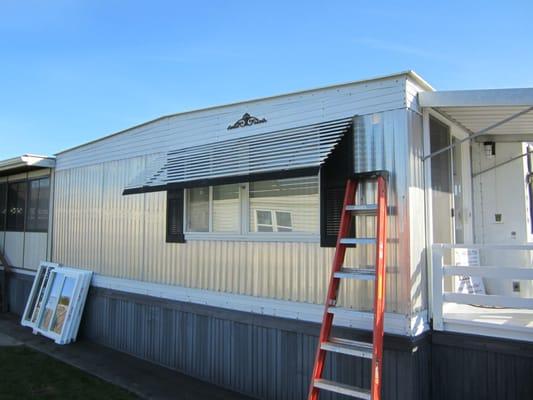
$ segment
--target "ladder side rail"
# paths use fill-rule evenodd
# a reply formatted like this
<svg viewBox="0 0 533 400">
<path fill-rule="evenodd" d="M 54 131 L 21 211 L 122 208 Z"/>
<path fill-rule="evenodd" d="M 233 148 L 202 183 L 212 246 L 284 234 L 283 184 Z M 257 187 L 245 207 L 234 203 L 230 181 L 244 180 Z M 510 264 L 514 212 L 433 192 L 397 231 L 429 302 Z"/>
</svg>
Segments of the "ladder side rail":
<svg viewBox="0 0 533 400">
<path fill-rule="evenodd" d="M 378 203 L 376 247 L 376 274 L 374 296 L 374 316 L 373 339 L 373 346 L 371 392 L 371 400 L 380 400 L 382 388 L 382 368 L 384 328 L 385 299 L 386 277 L 386 250 L 387 208 L 387 187 L 385 177 L 379 176 L 377 180 L 378 186 Z"/>
<path fill-rule="evenodd" d="M 355 180 L 349 179 L 346 184 L 341 219 L 331 273 L 329 286 L 324 307 L 324 315 L 320 332 L 316 355 L 310 383 L 309 400 L 318 400 L 320 389 L 314 385 L 314 380 L 322 377 L 325 364 L 326 351 L 321 348 L 321 344 L 329 339 L 334 315 L 328 311 L 328 308 L 336 303 L 337 295 L 339 287 L 340 278 L 335 277 L 335 274 L 341 270 L 344 260 L 347 246 L 341 243 L 341 239 L 348 236 L 350 231 L 352 220 L 351 212 L 347 210 L 347 206 L 354 203 L 357 184 Z"/>
</svg>

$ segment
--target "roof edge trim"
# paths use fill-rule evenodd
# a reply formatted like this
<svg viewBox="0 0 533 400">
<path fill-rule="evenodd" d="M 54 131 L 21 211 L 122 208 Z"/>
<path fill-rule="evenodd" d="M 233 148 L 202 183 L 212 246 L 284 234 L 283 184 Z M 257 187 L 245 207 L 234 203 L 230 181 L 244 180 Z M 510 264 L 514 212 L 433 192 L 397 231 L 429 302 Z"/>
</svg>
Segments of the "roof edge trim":
<svg viewBox="0 0 533 400">
<path fill-rule="evenodd" d="M 21 168 L 29 168 L 33 169 L 44 168 L 55 168 L 55 157 L 34 155 L 30 154 L 25 154 L 20 156 L 0 161 L 0 171 L 4 173 L 13 170 L 18 170 Z"/>
<path fill-rule="evenodd" d="M 434 92 L 428 91 L 419 93 L 419 103 L 421 107 L 474 107 L 525 106 L 533 106 L 533 88 L 512 88 L 510 89 L 494 89 L 472 90 L 438 91 Z"/>
</svg>

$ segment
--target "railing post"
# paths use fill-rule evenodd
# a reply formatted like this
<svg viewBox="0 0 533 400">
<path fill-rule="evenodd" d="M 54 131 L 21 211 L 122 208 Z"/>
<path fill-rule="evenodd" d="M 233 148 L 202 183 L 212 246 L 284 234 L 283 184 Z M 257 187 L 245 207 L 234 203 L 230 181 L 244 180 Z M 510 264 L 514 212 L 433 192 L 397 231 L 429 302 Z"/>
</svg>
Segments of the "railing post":
<svg viewBox="0 0 533 400">
<path fill-rule="evenodd" d="M 442 247 L 438 245 L 434 245 L 432 249 L 432 263 L 433 289 L 432 300 L 433 322 L 433 329 L 443 331 L 443 256 L 443 251 Z"/>
</svg>

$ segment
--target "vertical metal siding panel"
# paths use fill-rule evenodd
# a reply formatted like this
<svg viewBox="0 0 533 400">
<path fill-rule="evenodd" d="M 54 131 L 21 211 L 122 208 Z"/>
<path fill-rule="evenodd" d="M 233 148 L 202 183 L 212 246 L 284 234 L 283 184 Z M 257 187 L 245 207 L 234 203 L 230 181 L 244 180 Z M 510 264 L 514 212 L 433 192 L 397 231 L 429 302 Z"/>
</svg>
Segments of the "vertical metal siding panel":
<svg viewBox="0 0 533 400">
<path fill-rule="evenodd" d="M 54 181 L 54 195 L 53 199 L 54 203 L 53 208 L 54 211 L 52 215 L 53 221 L 53 226 L 52 257 L 52 261 L 56 261 L 64 259 L 64 247 L 66 243 L 64 236 L 64 230 L 68 224 L 66 220 L 66 213 L 67 211 L 65 198 L 68 191 L 68 170 L 56 171 Z"/>
<path fill-rule="evenodd" d="M 71 264 L 68 258 L 70 256 L 69 251 L 72 247 L 73 239 L 71 231 L 73 230 L 74 222 L 74 210 L 71 206 L 73 203 L 70 193 L 72 185 L 72 170 L 64 171 L 64 174 L 66 179 L 65 186 L 61 186 L 61 188 L 64 192 L 64 202 L 63 206 L 64 214 L 64 218 L 60 227 L 55 227 L 56 230 L 61 229 L 60 232 L 62 235 L 60 239 L 63 242 L 59 243 L 56 241 L 55 245 L 59 245 L 62 246 L 62 258 L 57 258 L 56 261 L 67 264 Z"/>
<path fill-rule="evenodd" d="M 363 116 L 356 118 L 354 139 L 355 151 L 355 172 L 363 172 L 375 170 L 386 170 L 390 172 L 389 189 L 389 206 L 397 212 L 390 216 L 388 226 L 387 277 L 387 294 L 386 309 L 390 312 L 410 313 L 409 300 L 409 289 L 404 283 L 410 278 L 410 241 L 408 203 L 409 181 L 408 183 L 409 153 L 408 126 L 406 116 L 406 110 L 402 109 Z M 341 303 L 363 310 L 371 310 L 372 283 L 364 282 L 356 282 L 346 285 L 341 292 Z M 356 265 L 373 265 L 375 246 L 365 246 L 365 249 L 357 249 L 358 255 L 351 251 L 348 259 Z M 373 236 L 375 231 L 375 221 L 371 217 L 357 221 L 357 232 L 361 235 Z M 366 202 L 375 198 L 375 187 L 367 184 L 357 201 Z"/>
<path fill-rule="evenodd" d="M 54 213 L 55 217 L 54 234 L 54 260 L 63 263 L 75 266 L 88 268 L 101 273 L 101 244 L 102 184 L 103 165 L 87 167 L 56 173 L 57 180 Z"/>
<path fill-rule="evenodd" d="M 80 265 L 76 256 L 76 250 L 85 252 L 85 249 L 89 246 L 89 242 L 81 242 L 79 237 L 80 219 L 80 206 L 79 201 L 80 201 L 78 193 L 80 184 L 79 169 L 75 169 L 71 171 L 69 194 L 69 208 L 68 210 L 71 214 L 70 223 L 68 227 L 69 229 L 69 246 L 67 250 L 67 262 L 71 265 L 76 266 Z M 79 243 L 79 247 L 77 249 L 74 243 Z"/>
<path fill-rule="evenodd" d="M 144 196 L 123 196 L 120 188 L 122 187 L 144 168 L 145 163 L 144 156 L 118 162 L 114 161 L 104 164 L 102 216 L 102 251 L 101 255 L 102 265 L 108 275 L 135 279 L 139 279 L 139 274 L 142 264 L 142 241 L 144 237 L 143 227 L 144 211 Z"/>
<path fill-rule="evenodd" d="M 86 169 L 81 169 L 78 171 L 79 183 L 76 188 L 76 197 L 78 208 L 78 223 L 77 230 L 79 243 L 86 243 L 87 245 L 81 248 L 85 251 L 77 252 L 75 257 L 77 266 L 89 268 L 100 273 L 106 273 L 101 262 L 102 260 L 102 221 L 103 209 L 102 205 L 104 165 L 100 164 Z"/>
<path fill-rule="evenodd" d="M 425 195 L 424 191 L 425 185 L 424 179 L 423 144 L 423 138 L 422 117 L 417 113 L 409 110 L 407 113 L 409 123 L 410 143 L 409 147 L 410 151 L 409 162 L 410 179 L 409 190 L 409 209 L 408 219 L 410 223 L 410 229 L 411 239 L 409 252 L 411 256 L 411 273 L 408 279 L 405 280 L 406 290 L 410 293 L 412 313 L 416 313 L 427 308 L 427 303 L 426 246 L 426 239 L 425 222 L 420 212 L 425 206 Z"/>
</svg>

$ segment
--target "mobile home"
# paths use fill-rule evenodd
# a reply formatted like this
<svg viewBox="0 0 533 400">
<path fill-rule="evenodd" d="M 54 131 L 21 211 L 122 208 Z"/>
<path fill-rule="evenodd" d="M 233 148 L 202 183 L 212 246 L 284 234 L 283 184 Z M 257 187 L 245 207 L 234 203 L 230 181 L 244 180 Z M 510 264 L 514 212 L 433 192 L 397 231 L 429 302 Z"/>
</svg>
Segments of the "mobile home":
<svg viewBox="0 0 533 400">
<path fill-rule="evenodd" d="M 82 337 L 260 399 L 302 399 L 307 397 L 338 231 L 346 180 L 358 173 L 387 170 L 387 236 L 383 399 L 512 399 L 533 397 L 533 343 L 532 195 L 533 89 L 437 91 L 413 71 L 388 76 L 169 115 L 47 157 L 27 156 L 0 162 L 0 248 L 11 267 L 7 279 L 7 301 L 10 311 L 21 314 L 40 259 L 94 272 L 80 332 Z M 335 329 L 338 336 L 365 341 L 372 334 L 374 287 L 372 281 L 348 281 L 341 284 Z M 335 354 L 328 356 L 325 374 L 331 379 L 359 387 L 369 387 L 370 377 L 369 361 Z M 374 264 L 375 245 L 348 248 L 347 263 L 361 268 Z M 357 236 L 372 236 L 376 227 L 374 217 L 357 218 L 354 229 Z M 360 186 L 356 201 L 362 204 L 375 197 L 375 185 L 368 183 Z"/>
</svg>

